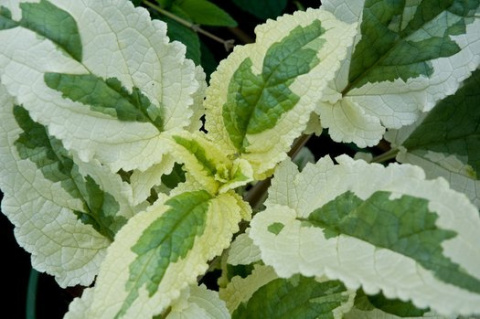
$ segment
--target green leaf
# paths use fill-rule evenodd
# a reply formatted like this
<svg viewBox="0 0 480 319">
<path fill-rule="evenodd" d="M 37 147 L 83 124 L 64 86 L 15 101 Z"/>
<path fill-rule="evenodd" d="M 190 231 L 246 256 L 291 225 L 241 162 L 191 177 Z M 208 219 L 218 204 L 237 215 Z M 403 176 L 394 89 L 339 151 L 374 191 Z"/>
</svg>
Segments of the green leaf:
<svg viewBox="0 0 480 319">
<path fill-rule="evenodd" d="M 202 165 L 204 169 L 210 176 L 214 178 L 217 173 L 217 166 L 216 168 L 217 163 L 214 162 L 215 158 L 212 159 L 207 153 L 204 147 L 197 141 L 192 139 L 188 139 L 180 136 L 174 136 L 173 138 L 175 142 L 182 146 L 193 154 L 197 161 Z"/>
<path fill-rule="evenodd" d="M 466 80 L 461 88 L 453 95 L 446 98 L 438 103 L 435 107 L 421 123 L 402 144 L 408 151 L 421 150 L 426 150 L 455 156 L 460 159 L 466 158 L 465 164 L 471 165 L 473 170 L 472 177 L 477 180 L 480 175 L 480 125 L 480 107 L 480 69 L 478 69 Z"/>
<path fill-rule="evenodd" d="M 92 110 L 115 116 L 121 121 L 151 122 L 161 133 L 163 129 L 162 109 L 149 102 L 150 101 L 138 88 L 134 87 L 131 94 L 126 90 L 118 79 L 112 78 L 104 80 L 92 74 L 72 74 L 46 73 L 44 77 L 46 85 L 55 90 L 62 92 L 62 97 L 67 98 L 91 107 Z"/>
<path fill-rule="evenodd" d="M 59 8 L 46 0 L 42 0 L 38 3 L 23 3 L 19 5 L 22 11 L 22 19 L 18 22 L 12 21 L 10 10 L 4 7 L 0 7 L 0 30 L 8 29 L 17 26 L 21 26 L 31 30 L 38 34 L 51 40 L 76 60 L 80 62 L 82 59 L 82 45 L 76 22 L 72 16 L 67 12 Z"/>
<path fill-rule="evenodd" d="M 225 300 L 228 310 L 232 315 L 238 307 L 243 303 L 245 305 L 257 290 L 278 278 L 278 277 L 273 268 L 269 266 L 266 266 L 260 263 L 257 263 L 249 266 L 247 276 L 242 276 L 238 275 L 228 280 L 228 284 L 224 288 L 220 288 L 219 293 L 220 299 Z M 229 267 L 227 263 L 227 268 Z"/>
<path fill-rule="evenodd" d="M 15 119 L 24 132 L 20 134 L 15 143 L 19 154 L 22 159 L 30 159 L 41 170 L 45 178 L 53 182 L 60 182 L 65 190 L 74 198 L 80 199 L 83 203 L 83 211 L 75 210 L 74 212 L 84 224 L 93 226 L 95 230 L 107 238 L 112 241 L 116 232 L 125 224 L 126 220 L 120 216 L 116 216 L 119 211 L 119 205 L 113 196 L 103 191 L 95 181 L 89 176 L 83 178 L 79 172 L 79 168 L 65 149 L 59 140 L 49 136 L 45 127 L 33 121 L 30 117 L 27 110 L 20 106 L 15 106 L 14 111 Z"/>
<path fill-rule="evenodd" d="M 183 165 L 175 164 L 173 170 L 172 168 L 172 172 L 168 174 L 161 177 L 162 183 L 163 184 L 167 187 L 171 189 L 175 188 L 179 184 L 185 182 L 185 172 L 183 169 Z"/>
<path fill-rule="evenodd" d="M 129 267 L 130 273 L 126 288 L 129 292 L 128 296 L 125 299 L 121 308 L 117 314 L 117 317 L 122 317 L 130 306 L 133 301 L 138 297 L 140 287 L 146 285 L 148 293 L 150 297 L 157 291 L 160 284 L 170 263 L 174 263 L 178 260 L 184 258 L 192 248 L 195 238 L 201 236 L 205 229 L 206 217 L 211 197 L 206 191 L 198 191 L 197 192 L 185 193 L 172 198 L 164 203 L 171 207 L 164 214 L 145 229 L 142 235 L 131 249 L 138 257 Z"/>
<path fill-rule="evenodd" d="M 396 158 L 399 162 L 417 165 L 423 168 L 428 178 L 444 177 L 448 180 L 452 188 L 464 193 L 480 209 L 480 154 L 478 150 L 480 146 L 480 131 L 477 124 L 480 120 L 480 113 L 477 106 L 480 102 L 480 70 L 476 70 L 464 83 L 462 87 L 454 94 L 440 101 L 435 108 L 412 125 L 398 130 L 389 131 L 385 137 L 391 144 L 392 148 L 399 151 Z"/>
<path fill-rule="evenodd" d="M 349 75 L 349 86 L 343 90 L 344 95 L 352 88 L 358 88 L 367 83 L 390 81 L 400 78 L 404 81 L 422 75 L 428 77 L 432 76 L 433 70 L 430 60 L 451 56 L 459 52 L 460 48 L 456 42 L 452 40 L 451 36 L 462 34 L 466 32 L 466 24 L 471 22 L 472 14 L 479 5 L 479 1 L 475 0 L 468 3 L 460 0 L 424 0 L 418 4 L 413 15 L 405 2 L 399 1 L 393 1 L 365 0 L 361 29 L 362 38 L 355 48 L 352 57 Z"/>
<path fill-rule="evenodd" d="M 349 300 L 346 288 L 340 281 L 326 281 L 320 283 L 313 278 L 309 278 L 301 276 L 296 276 L 289 279 L 278 278 L 272 281 L 263 286 L 255 292 L 246 304 L 241 304 L 232 315 L 232 319 L 251 318 L 309 318 L 313 319 L 318 318 L 334 318 L 333 311 L 341 306 Z"/>
<path fill-rule="evenodd" d="M 176 0 L 156 0 L 156 1 L 162 8 L 166 8 L 168 9 L 172 6 L 175 1 Z"/>
<path fill-rule="evenodd" d="M 368 300 L 374 307 L 383 311 L 387 313 L 395 315 L 401 317 L 421 317 L 430 310 L 426 309 L 418 309 L 412 302 L 408 302 L 396 299 L 388 299 L 381 293 L 376 295 L 370 296 L 365 296 Z"/>
<path fill-rule="evenodd" d="M 310 71 L 319 61 L 316 55 L 325 40 L 319 37 L 326 31 L 322 28 L 321 22 L 317 20 L 306 27 L 296 27 L 288 35 L 268 49 L 265 56 L 261 75 L 255 75 L 252 71 L 252 62 L 249 57 L 243 61 L 235 72 L 229 86 L 228 100 L 223 108 L 223 118 L 231 139 L 236 148 L 241 152 L 245 152 L 245 147 L 249 145 L 245 139 L 246 134 L 255 134 L 274 127 L 281 115 L 293 108 L 300 99 L 289 88 L 295 78 Z"/>
<path fill-rule="evenodd" d="M 253 180 L 251 167 L 245 160 L 239 159 L 231 160 L 211 141 L 206 138 L 204 134 L 199 133 L 197 134 L 189 134 L 175 135 L 172 137 L 176 144 L 172 150 L 172 154 L 178 158 L 177 161 L 184 163 L 191 177 L 206 190 L 212 194 L 221 193 L 244 185 Z"/>
<path fill-rule="evenodd" d="M 241 8 L 246 11 L 261 19 L 265 20 L 271 18 L 275 18 L 281 14 L 285 9 L 287 4 L 287 0 L 266 0 L 262 1 L 248 0 L 233 0 L 234 3 Z"/>
<path fill-rule="evenodd" d="M 201 25 L 233 27 L 237 26 L 237 22 L 226 12 L 222 9 L 209 1 L 205 0 L 177 0 L 173 3 L 172 12 L 175 12 L 175 7 L 177 7 L 188 16 L 193 23 Z"/>
</svg>

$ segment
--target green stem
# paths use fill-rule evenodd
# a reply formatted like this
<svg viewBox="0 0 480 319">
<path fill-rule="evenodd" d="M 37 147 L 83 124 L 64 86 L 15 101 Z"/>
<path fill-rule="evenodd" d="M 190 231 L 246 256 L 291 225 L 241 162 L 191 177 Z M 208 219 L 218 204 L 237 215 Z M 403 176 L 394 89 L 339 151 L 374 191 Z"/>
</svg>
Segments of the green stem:
<svg viewBox="0 0 480 319">
<path fill-rule="evenodd" d="M 200 26 L 190 22 L 158 6 L 147 1 L 143 1 L 143 4 L 157 11 L 162 14 L 183 25 L 191 29 L 195 32 L 202 34 L 224 45 L 226 51 L 228 52 L 232 50 L 234 46 L 234 40 L 225 40 L 201 28 Z"/>
<path fill-rule="evenodd" d="M 26 319 L 35 319 L 36 317 L 36 300 L 38 281 L 39 274 L 36 270 L 32 268 L 29 277 L 27 292 L 26 305 Z"/>
<path fill-rule="evenodd" d="M 395 158 L 399 151 L 398 149 L 390 149 L 390 150 L 373 158 L 372 161 L 372 162 L 377 163 L 381 163 Z"/>
</svg>

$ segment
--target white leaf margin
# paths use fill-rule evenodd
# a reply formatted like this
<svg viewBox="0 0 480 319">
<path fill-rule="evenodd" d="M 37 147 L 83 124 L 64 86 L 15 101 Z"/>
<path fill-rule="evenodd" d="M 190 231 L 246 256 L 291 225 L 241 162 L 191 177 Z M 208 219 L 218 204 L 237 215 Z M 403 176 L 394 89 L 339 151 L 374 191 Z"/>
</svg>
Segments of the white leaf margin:
<svg viewBox="0 0 480 319">
<path fill-rule="evenodd" d="M 231 314 L 237 309 L 239 305 L 248 301 L 259 288 L 278 278 L 278 276 L 272 267 L 258 264 L 256 264 L 251 274 L 245 278 L 238 276 L 233 277 L 226 287 L 219 290 L 219 297 L 226 302 L 227 308 Z"/>
<path fill-rule="evenodd" d="M 423 121 L 428 113 L 421 115 L 418 120 L 414 123 L 397 130 L 389 130 L 385 135 L 385 140 L 391 143 L 391 148 L 397 150 L 396 160 L 401 163 L 407 163 L 419 166 L 424 170 L 427 178 L 432 179 L 439 177 L 446 178 L 451 187 L 456 190 L 465 194 L 475 206 L 480 209 L 480 180 L 474 176 L 473 168 L 467 164 L 467 159 L 458 157 L 457 155 L 423 150 L 417 150 L 409 151 L 402 145 L 405 141 Z"/>
<path fill-rule="evenodd" d="M 261 260 L 261 252 L 259 248 L 254 244 L 252 239 L 248 236 L 249 230 L 248 228 L 245 233 L 241 234 L 235 238 L 230 247 L 228 253 L 227 263 L 231 265 L 248 265 L 257 262 Z"/>
<path fill-rule="evenodd" d="M 379 142 L 385 132 L 385 128 L 394 129 L 411 124 L 424 112 L 431 110 L 439 100 L 454 93 L 460 85 L 480 64 L 480 33 L 476 31 L 480 28 L 480 19 L 476 18 L 474 22 L 467 24 L 467 30 L 465 35 L 452 37 L 462 50 L 458 53 L 450 57 L 435 59 L 431 61 L 434 72 L 429 78 L 422 76 L 404 81 L 400 79 L 389 82 L 372 83 L 353 89 L 343 97 L 340 93 L 348 84 L 348 74 L 354 42 L 336 77 L 329 85 L 328 93 L 323 96 L 318 105 L 316 111 L 320 116 L 323 127 L 329 128 L 329 133 L 336 142 L 352 142 L 361 147 L 374 146 Z M 360 27 L 365 0 L 352 3 L 346 0 L 328 0 L 323 2 L 321 8 L 332 13 L 339 19 L 348 23 L 358 23 L 358 29 Z M 355 40 L 355 44 L 361 39 L 359 34 Z"/>
<path fill-rule="evenodd" d="M 210 290 L 203 284 L 199 286 L 195 285 L 191 285 L 182 290 L 180 297 L 171 304 L 171 310 L 165 319 L 229 319 L 230 315 L 224 301 L 219 298 L 218 292 Z"/>
<path fill-rule="evenodd" d="M 456 238 L 442 242 L 443 254 L 459 265 L 472 276 L 480 279 L 480 246 L 474 243 L 480 243 L 480 218 L 477 210 L 464 195 L 449 189 L 448 183 L 442 178 L 430 181 L 425 180 L 425 174 L 420 168 L 410 165 L 391 164 L 387 168 L 379 164 L 368 164 L 362 160 L 356 161 L 345 155 L 335 158 L 339 165 L 335 165 L 329 157 L 322 158 L 316 165 L 307 165 L 300 174 L 295 165 L 287 161 L 281 163 L 275 174 L 266 204 L 267 209 L 252 218 L 250 236 L 261 251 L 262 259 L 267 265 L 272 265 L 280 277 L 289 277 L 297 273 L 307 276 L 326 276 L 331 279 L 341 279 L 349 289 L 358 289 L 361 285 L 367 294 L 374 294 L 382 290 L 387 298 L 410 299 L 420 308 L 430 307 L 441 314 L 469 314 L 480 311 L 480 295 L 459 288 L 442 282 L 420 266 L 412 259 L 386 249 L 381 249 L 362 241 L 343 235 L 326 240 L 321 228 L 303 227 L 296 217 L 306 217 L 316 208 L 322 206 L 341 194 L 350 191 L 362 199 L 366 199 L 374 192 L 380 190 L 392 192 L 392 199 L 405 195 L 427 199 L 429 203 L 429 209 L 439 214 L 436 224 L 439 228 L 453 230 L 458 233 Z M 277 236 L 266 229 L 275 222 L 280 222 L 285 226 Z"/>
<path fill-rule="evenodd" d="M 0 49 L 1 78 L 10 94 L 29 110 L 34 120 L 48 126 L 51 134 L 63 141 L 66 148 L 75 150 L 83 161 L 88 162 L 95 157 L 115 172 L 122 168 L 128 171 L 135 169 L 144 170 L 160 162 L 165 151 L 162 146 L 164 142 L 156 128 L 148 123 L 121 122 L 104 114 L 89 110 L 88 106 L 61 97 L 61 93 L 47 87 L 43 79 L 44 73 L 49 72 L 76 74 L 94 74 L 103 78 L 117 78 L 129 91 L 134 86 L 139 88 L 152 102 L 163 107 L 165 131 L 187 128 L 193 129 L 199 126 L 198 119 L 191 119 L 193 115 L 198 116 L 202 109 L 200 102 L 203 96 L 205 76 L 200 67 L 195 67 L 192 61 L 185 58 L 186 47 L 178 42 L 168 42 L 165 24 L 158 20 L 151 20 L 147 11 L 142 8 L 134 8 L 131 2 L 124 0 L 95 1 L 91 0 L 72 1 L 64 0 L 51 0 L 53 4 L 66 11 L 76 20 L 83 46 L 83 59 L 81 64 L 62 53 L 50 40 L 39 37 L 34 33 L 20 27 L 0 31 L 0 42 L 10 44 Z M 18 2 L 11 2 L 9 8 L 15 17 L 19 18 Z"/>
<path fill-rule="evenodd" d="M 175 299 L 179 298 L 181 291 L 190 284 L 196 282 L 198 276 L 204 273 L 208 269 L 207 261 L 220 254 L 229 246 L 232 235 L 236 232 L 243 213 L 242 207 L 238 206 L 238 198 L 230 193 L 225 193 L 211 199 L 204 234 L 195 239 L 193 247 L 184 258 L 170 264 L 155 294 L 149 297 L 146 288 L 142 287 L 136 300 L 130 306 L 124 316 L 128 318 L 132 317 L 147 318 L 160 313 L 166 309 Z M 124 300 L 129 292 L 124 289 L 129 277 L 129 266 L 138 256 L 129 249 L 135 244 L 142 234 L 143 230 L 170 208 L 164 204 L 165 197 L 158 201 L 145 211 L 134 216 L 117 234 L 114 243 L 109 247 L 105 260 L 102 264 L 93 291 L 93 300 L 88 309 L 80 318 L 114 318 L 122 306 Z M 85 301 L 78 301 L 80 305 Z"/>
<path fill-rule="evenodd" d="M 72 211 L 77 210 L 83 210 L 81 201 L 73 198 L 63 188 L 60 183 L 54 183 L 46 179 L 34 163 L 29 160 L 22 160 L 15 149 L 14 142 L 23 131 L 18 125 L 13 115 L 14 100 L 0 83 L 0 110 L 2 121 L 0 129 L 0 187 L 4 195 L 2 202 L 2 212 L 15 226 L 14 233 L 18 244 L 31 254 L 31 264 L 36 270 L 53 275 L 58 284 L 62 287 L 81 285 L 87 286 L 91 284 L 105 256 L 107 247 L 112 242 L 94 230 L 92 226 L 83 224 Z M 129 215 L 128 210 L 123 213 Z"/>
<path fill-rule="evenodd" d="M 238 67 L 246 58 L 250 58 L 252 62 L 252 73 L 261 74 L 264 57 L 269 47 L 281 40 L 297 26 L 307 26 L 315 20 L 321 20 L 323 28 L 327 30 L 321 37 L 326 39 L 317 56 L 321 62 L 306 74 L 297 77 L 290 86 L 290 90 L 300 98 L 295 107 L 281 116 L 274 128 L 253 135 L 247 134 L 246 138 L 250 144 L 247 148 L 247 152 L 240 157 L 248 160 L 254 169 L 256 179 L 262 179 L 269 175 L 276 164 L 287 157 L 286 152 L 290 149 L 292 141 L 302 133 L 310 119 L 310 114 L 313 110 L 315 102 L 320 99 L 323 90 L 334 76 L 340 65 L 340 61 L 345 57 L 347 48 L 351 43 L 356 30 L 354 25 L 349 25 L 338 20 L 331 14 L 325 11 L 317 9 L 309 9 L 305 12 L 298 11 L 291 15 L 285 15 L 275 20 L 270 20 L 255 29 L 256 37 L 256 43 L 236 47 L 226 60 L 221 61 L 217 71 L 212 74 L 209 86 L 206 91 L 206 99 L 204 104 L 206 109 L 206 128 L 209 133 L 208 136 L 230 155 L 236 154 L 236 150 L 231 141 L 225 127 L 222 114 L 223 105 L 227 101 L 228 85 L 234 73 Z"/>
</svg>

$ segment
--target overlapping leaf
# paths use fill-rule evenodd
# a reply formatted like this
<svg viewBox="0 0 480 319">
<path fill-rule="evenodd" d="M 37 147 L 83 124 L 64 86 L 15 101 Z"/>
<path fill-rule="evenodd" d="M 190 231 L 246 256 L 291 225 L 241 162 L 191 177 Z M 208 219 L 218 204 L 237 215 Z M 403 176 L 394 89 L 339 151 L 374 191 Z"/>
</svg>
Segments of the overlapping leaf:
<svg viewBox="0 0 480 319">
<path fill-rule="evenodd" d="M 2 211 L 16 227 L 15 234 L 18 243 L 32 254 L 32 264 L 35 269 L 52 274 L 62 287 L 79 284 L 89 285 L 94 278 L 105 255 L 106 249 L 111 242 L 115 233 L 127 219 L 135 213 L 134 208 L 129 205 L 128 188 L 110 172 L 104 170 L 99 166 L 92 165 L 88 171 L 74 162 L 73 158 L 62 146 L 61 142 L 49 135 L 45 127 L 33 121 L 21 106 L 14 106 L 14 99 L 7 94 L 3 86 L 0 86 L 0 109 L 2 121 L 0 136 L 0 172 L 0 186 L 4 195 L 2 202 Z M 111 193 L 103 191 L 106 187 Z"/>
<path fill-rule="evenodd" d="M 204 189 L 208 191 L 212 194 L 219 192 L 224 192 L 237 187 L 245 185 L 249 182 L 253 181 L 253 174 L 251 166 L 246 160 L 239 158 L 232 161 L 213 143 L 207 139 L 204 134 L 189 134 L 185 132 L 171 137 L 176 145 L 172 147 L 171 153 L 178 158 L 179 162 L 184 163 L 189 173 L 195 181 Z"/>
<path fill-rule="evenodd" d="M 340 62 L 346 54 L 347 47 L 352 41 L 354 26 L 338 21 L 330 13 L 319 10 L 311 10 L 281 17 L 276 21 L 270 21 L 256 29 L 257 43 L 236 48 L 211 77 L 211 86 L 207 89 L 206 108 L 206 126 L 209 136 L 232 158 L 240 157 L 249 161 L 253 167 L 255 178 L 264 178 L 277 163 L 285 158 L 293 140 L 301 134 L 310 118 L 310 114 L 314 107 L 314 102 L 320 99 L 324 89 L 340 66 Z"/>
<path fill-rule="evenodd" d="M 229 192 L 213 198 L 207 191 L 199 190 L 180 194 L 165 200 L 160 200 L 147 211 L 134 216 L 119 232 L 114 243 L 110 246 L 93 291 L 93 302 L 89 305 L 89 309 L 81 315 L 85 318 L 106 318 L 137 317 L 148 318 L 165 310 L 172 302 L 180 296 L 180 292 L 190 284 L 196 283 L 197 277 L 205 272 L 208 267 L 207 262 L 228 247 L 232 236 L 238 229 L 238 223 L 245 213 L 238 203 L 238 198 Z M 76 303 L 81 306 L 82 301 Z"/>
<path fill-rule="evenodd" d="M 354 293 L 347 290 L 341 282 L 320 280 L 312 277 L 295 276 L 289 279 L 279 278 L 270 266 L 256 265 L 252 273 L 245 278 L 234 277 L 225 289 L 220 289 L 220 296 L 226 300 L 228 308 L 233 318 L 318 318 L 324 316 L 328 318 L 342 318 L 342 315 L 349 311 L 353 304 Z"/>
<path fill-rule="evenodd" d="M 418 308 L 428 307 L 442 314 L 468 314 L 480 312 L 480 274 L 477 267 L 480 261 L 480 248 L 474 244 L 480 242 L 479 232 L 480 220 L 477 210 L 463 195 L 450 189 L 444 180 L 426 181 L 421 169 L 406 165 L 392 165 L 388 167 L 353 160 L 345 156 L 335 158 L 340 165 L 334 165 L 330 158 L 324 158 L 315 165 L 307 165 L 300 174 L 293 163 L 284 162 L 277 171 L 266 203 L 267 209 L 253 218 L 250 236 L 261 250 L 262 258 L 267 265 L 272 265 L 281 277 L 289 277 L 297 272 L 307 276 L 324 276 L 343 281 L 348 288 L 355 289 L 361 286 L 367 294 L 377 294 L 381 289 L 387 298 L 411 299 Z"/>
<path fill-rule="evenodd" d="M 198 95 L 202 95 L 204 73 L 195 69 L 192 61 L 184 59 L 185 47 L 178 42 L 168 43 L 165 24 L 159 21 L 152 21 L 144 9 L 136 8 L 128 1 L 114 1 L 106 3 L 95 1 L 49 1 L 43 0 L 38 3 L 11 3 L 1 11 L 2 21 L 0 33 L 0 42 L 10 44 L 0 49 L 0 76 L 9 93 L 14 96 L 31 114 L 34 119 L 43 125 L 48 126 L 50 134 L 63 141 L 66 148 L 75 150 L 84 162 L 95 158 L 115 172 L 121 169 L 128 171 L 136 169 L 144 170 L 160 162 L 165 151 L 163 147 L 165 132 L 191 127 L 192 122 L 199 122 L 199 118 L 192 119 L 192 115 L 198 116 L 199 103 Z"/>
<path fill-rule="evenodd" d="M 203 285 L 199 286 L 195 285 L 191 285 L 182 291 L 180 297 L 172 303 L 171 310 L 166 318 L 169 319 L 208 319 L 212 318 L 221 319 L 229 319 L 230 317 L 224 301 L 220 299 L 216 291 L 209 290 Z"/>
<path fill-rule="evenodd" d="M 386 128 L 396 128 L 413 123 L 418 117 L 420 113 L 431 109 L 437 101 L 456 91 L 460 84 L 480 63 L 480 20 L 478 14 L 480 3 L 476 1 L 465 1 L 447 0 L 443 1 L 429 0 L 415 2 L 403 1 L 392 3 L 386 1 L 368 0 L 353 3 L 343 0 L 329 0 L 322 4 L 323 8 L 334 13 L 340 20 L 352 23 L 359 22 L 359 34 L 348 58 L 329 87 L 331 91 L 323 97 L 318 109 L 323 126 L 329 128 L 330 134 L 335 141 L 353 142 L 362 147 L 375 145 L 381 139 Z"/>
<path fill-rule="evenodd" d="M 451 187 L 466 194 L 476 206 L 480 208 L 480 129 L 478 124 L 480 120 L 480 78 L 480 70 L 476 70 L 472 75 L 454 95 L 450 96 L 439 102 L 431 112 L 417 121 L 414 125 L 386 133 L 386 138 L 391 141 L 394 148 L 398 148 L 400 152 L 397 156 L 398 161 L 414 164 L 423 167 L 428 177 L 442 176 L 449 180 Z"/>
</svg>

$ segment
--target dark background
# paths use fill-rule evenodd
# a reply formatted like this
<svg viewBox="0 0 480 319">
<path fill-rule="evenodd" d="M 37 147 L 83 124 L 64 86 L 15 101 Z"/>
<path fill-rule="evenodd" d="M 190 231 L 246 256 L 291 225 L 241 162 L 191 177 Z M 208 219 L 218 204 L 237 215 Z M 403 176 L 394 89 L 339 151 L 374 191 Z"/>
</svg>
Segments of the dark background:
<svg viewBox="0 0 480 319">
<path fill-rule="evenodd" d="M 0 299 L 3 313 L 2 318 L 16 319 L 26 317 L 26 303 L 29 278 L 31 271 L 30 255 L 22 248 L 16 242 L 13 232 L 14 227 L 4 215 L 0 213 L 0 241 L 2 245 L 2 251 L 1 272 L 2 278 Z M 61 289 L 56 283 L 53 277 L 45 274 L 39 274 L 38 277 L 36 308 L 36 318 L 41 319 L 46 318 L 51 319 L 62 318 L 68 309 L 68 305 L 73 298 L 72 294 L 67 290 Z"/>
</svg>

